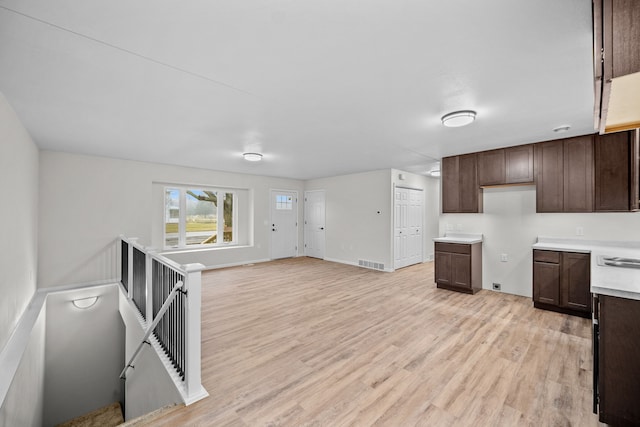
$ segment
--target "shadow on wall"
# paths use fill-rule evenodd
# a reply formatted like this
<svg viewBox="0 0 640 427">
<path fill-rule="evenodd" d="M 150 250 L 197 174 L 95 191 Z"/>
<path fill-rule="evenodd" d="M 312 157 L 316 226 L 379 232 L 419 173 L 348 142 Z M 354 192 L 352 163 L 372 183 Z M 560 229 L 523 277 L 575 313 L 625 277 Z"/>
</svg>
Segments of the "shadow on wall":
<svg viewBox="0 0 640 427">
<path fill-rule="evenodd" d="M 56 282 L 51 284 L 54 286 L 77 284 L 90 284 L 109 281 L 116 282 L 120 275 L 119 259 L 120 255 L 118 243 L 120 239 L 115 239 L 97 251 L 83 258 L 78 262 L 77 267 L 69 271 Z"/>
</svg>

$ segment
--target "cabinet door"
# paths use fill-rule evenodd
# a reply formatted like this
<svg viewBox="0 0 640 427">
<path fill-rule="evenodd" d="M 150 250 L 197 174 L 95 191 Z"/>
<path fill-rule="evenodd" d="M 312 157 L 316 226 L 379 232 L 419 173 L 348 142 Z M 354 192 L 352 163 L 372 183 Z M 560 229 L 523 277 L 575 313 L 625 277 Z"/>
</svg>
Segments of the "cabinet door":
<svg viewBox="0 0 640 427">
<path fill-rule="evenodd" d="M 640 389 L 640 331 L 640 301 L 600 295 L 599 323 L 600 336 L 599 355 L 599 365 L 600 421 L 613 425 L 640 425 L 640 407 L 639 403 Z"/>
<path fill-rule="evenodd" d="M 459 202 L 460 212 L 471 213 L 475 213 L 482 212 L 482 200 L 481 191 L 478 184 L 477 165 L 477 154 L 459 155 L 459 177 Z"/>
<path fill-rule="evenodd" d="M 523 146 L 518 146 L 505 149 L 505 182 L 508 184 L 534 182 L 533 151 L 533 145 L 525 145 Z"/>
<path fill-rule="evenodd" d="M 452 285 L 464 288 L 471 289 L 471 255 L 453 253 L 455 254 L 451 254 L 451 271 Z"/>
<path fill-rule="evenodd" d="M 597 135 L 595 141 L 595 211 L 629 211 L 630 207 L 631 176 L 630 171 L 630 132 L 620 132 L 606 135 Z"/>
<path fill-rule="evenodd" d="M 590 287 L 590 255 L 582 253 L 572 253 L 566 252 L 562 254 L 562 266 L 563 270 L 562 287 L 562 306 L 569 308 L 587 312 L 591 312 L 591 300 L 592 302 Z"/>
<path fill-rule="evenodd" d="M 564 205 L 563 212 L 593 212 L 593 185 L 594 181 L 593 172 L 593 136 L 589 135 L 564 140 Z"/>
<path fill-rule="evenodd" d="M 435 262 L 434 270 L 435 276 L 435 282 L 439 284 L 447 285 L 451 285 L 452 265 L 452 255 L 451 253 L 436 251 L 434 260 Z"/>
<path fill-rule="evenodd" d="M 602 9 L 603 19 L 603 25 L 604 67 L 604 77 L 605 81 L 613 78 L 630 74 L 640 71 L 640 28 L 638 24 L 640 20 L 640 3 L 636 0 L 604 0 Z"/>
<path fill-rule="evenodd" d="M 536 144 L 535 151 L 536 159 L 535 163 L 536 175 L 536 212 L 563 212 L 564 201 L 563 163 L 564 147 L 562 139 L 555 141 L 546 142 Z"/>
<path fill-rule="evenodd" d="M 454 213 L 460 211 L 459 170 L 459 156 L 454 156 L 452 157 L 446 157 L 442 159 L 441 166 L 442 196 L 442 209 L 443 213 Z"/>
<path fill-rule="evenodd" d="M 542 262 L 534 261 L 533 272 L 533 298 L 535 302 L 554 305 L 558 306 L 560 301 L 560 281 L 561 277 L 560 270 L 560 264 Z"/>
<path fill-rule="evenodd" d="M 499 149 L 497 150 L 486 151 L 478 153 L 478 177 L 480 186 L 489 185 L 498 185 L 506 183 L 505 164 L 505 149 Z"/>
</svg>

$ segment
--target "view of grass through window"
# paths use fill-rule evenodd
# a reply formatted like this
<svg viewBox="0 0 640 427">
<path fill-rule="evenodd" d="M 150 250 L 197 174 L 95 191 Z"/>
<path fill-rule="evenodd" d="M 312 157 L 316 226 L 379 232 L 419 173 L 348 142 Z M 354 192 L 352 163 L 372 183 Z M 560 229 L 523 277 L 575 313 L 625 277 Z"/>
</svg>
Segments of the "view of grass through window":
<svg viewBox="0 0 640 427">
<path fill-rule="evenodd" d="M 172 247 L 209 244 L 217 244 L 221 241 L 226 244 L 234 242 L 234 229 L 233 218 L 235 201 L 233 193 L 207 189 L 183 189 L 165 188 L 165 246 Z"/>
</svg>

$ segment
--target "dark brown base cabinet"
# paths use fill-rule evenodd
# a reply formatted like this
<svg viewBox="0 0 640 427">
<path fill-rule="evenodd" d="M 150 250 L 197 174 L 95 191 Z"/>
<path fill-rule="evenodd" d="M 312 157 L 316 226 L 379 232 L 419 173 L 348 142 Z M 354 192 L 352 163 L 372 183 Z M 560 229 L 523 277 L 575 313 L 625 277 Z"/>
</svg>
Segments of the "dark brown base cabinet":
<svg viewBox="0 0 640 427">
<path fill-rule="evenodd" d="M 589 318 L 591 314 L 590 269 L 590 254 L 541 250 L 534 250 L 533 259 L 533 295 L 534 307 Z"/>
<path fill-rule="evenodd" d="M 599 399 L 599 418 L 601 422 L 616 426 L 640 426 L 640 301 L 609 296 L 600 295 L 598 315 L 599 331 L 598 358 L 597 369 L 598 375 L 597 379 Z"/>
<path fill-rule="evenodd" d="M 482 243 L 466 244 L 435 242 L 435 281 L 438 288 L 473 294 L 482 289 Z"/>
</svg>

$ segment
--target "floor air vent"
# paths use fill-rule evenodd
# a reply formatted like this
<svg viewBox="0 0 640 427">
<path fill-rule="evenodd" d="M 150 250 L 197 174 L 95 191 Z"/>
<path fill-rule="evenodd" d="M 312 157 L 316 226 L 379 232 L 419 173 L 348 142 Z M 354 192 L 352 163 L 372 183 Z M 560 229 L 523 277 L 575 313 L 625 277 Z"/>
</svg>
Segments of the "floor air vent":
<svg viewBox="0 0 640 427">
<path fill-rule="evenodd" d="M 362 267 L 379 270 L 384 271 L 384 264 L 370 261 L 363 260 L 359 260 L 358 265 Z"/>
</svg>

